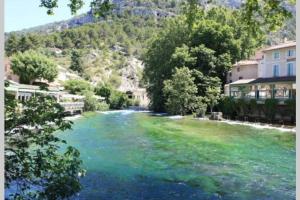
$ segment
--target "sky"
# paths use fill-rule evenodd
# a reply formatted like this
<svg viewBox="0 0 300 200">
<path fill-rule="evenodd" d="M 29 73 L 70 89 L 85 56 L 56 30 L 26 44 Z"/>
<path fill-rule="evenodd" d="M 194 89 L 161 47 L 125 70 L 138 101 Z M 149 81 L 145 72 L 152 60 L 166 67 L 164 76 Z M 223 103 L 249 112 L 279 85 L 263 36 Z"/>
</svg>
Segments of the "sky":
<svg viewBox="0 0 300 200">
<path fill-rule="evenodd" d="M 39 7 L 40 3 L 40 0 L 5 0 L 5 11 L 4 15 L 5 25 L 5 32 L 16 31 L 24 29 L 53 22 L 69 19 L 72 17 L 70 9 L 67 5 L 70 0 L 58 0 L 58 5 L 59 7 L 54 10 L 54 15 L 50 16 L 46 14 L 47 10 L 46 8 Z M 83 8 L 79 10 L 77 14 L 81 14 L 88 11 L 91 0 L 85 0 L 85 4 Z"/>
</svg>

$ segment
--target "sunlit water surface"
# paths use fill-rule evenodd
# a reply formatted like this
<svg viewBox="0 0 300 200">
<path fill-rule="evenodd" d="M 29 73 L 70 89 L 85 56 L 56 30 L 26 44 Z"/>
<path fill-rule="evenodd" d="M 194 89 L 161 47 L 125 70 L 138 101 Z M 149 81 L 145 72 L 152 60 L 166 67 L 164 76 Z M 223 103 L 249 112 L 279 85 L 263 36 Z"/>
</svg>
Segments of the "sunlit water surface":
<svg viewBox="0 0 300 200">
<path fill-rule="evenodd" d="M 73 129 L 60 134 L 70 145 L 74 146 L 80 150 L 84 166 L 87 171 L 86 176 L 81 180 L 83 188 L 81 192 L 72 199 L 101 200 L 197 200 L 205 199 L 214 200 L 220 199 L 237 200 L 245 199 L 262 200 L 284 200 L 295 199 L 295 134 L 268 129 L 264 130 L 240 125 L 231 125 L 223 123 L 190 119 L 170 119 L 166 117 L 152 116 L 148 113 L 140 113 L 126 111 L 120 112 L 91 114 L 74 121 Z"/>
</svg>

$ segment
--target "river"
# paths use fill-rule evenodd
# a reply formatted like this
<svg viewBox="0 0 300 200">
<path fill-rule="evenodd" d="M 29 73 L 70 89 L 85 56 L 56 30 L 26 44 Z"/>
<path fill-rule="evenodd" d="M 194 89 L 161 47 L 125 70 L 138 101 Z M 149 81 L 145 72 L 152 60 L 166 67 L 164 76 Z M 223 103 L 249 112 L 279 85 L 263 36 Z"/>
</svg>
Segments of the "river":
<svg viewBox="0 0 300 200">
<path fill-rule="evenodd" d="M 253 127 L 215 122 L 205 120 L 201 121 L 189 118 L 185 119 L 172 119 L 162 116 L 153 116 L 149 113 L 143 113 L 128 111 L 117 112 L 97 113 L 84 116 L 74 121 L 73 129 L 60 133 L 60 137 L 67 140 L 68 144 L 74 146 L 80 150 L 84 167 L 87 171 L 87 175 L 80 180 L 84 189 L 72 199 L 84 200 L 173 200 L 226 199 L 231 200 L 250 199 L 283 200 L 295 199 L 295 134 L 271 129 L 258 129 Z"/>
</svg>

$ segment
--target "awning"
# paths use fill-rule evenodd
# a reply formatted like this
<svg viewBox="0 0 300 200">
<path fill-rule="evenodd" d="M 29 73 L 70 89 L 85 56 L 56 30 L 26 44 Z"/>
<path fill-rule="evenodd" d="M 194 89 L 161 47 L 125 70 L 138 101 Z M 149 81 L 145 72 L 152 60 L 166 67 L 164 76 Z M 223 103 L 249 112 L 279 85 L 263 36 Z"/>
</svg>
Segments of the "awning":
<svg viewBox="0 0 300 200">
<path fill-rule="evenodd" d="M 237 85 L 246 84 L 250 83 L 256 79 L 241 79 L 239 80 L 231 83 L 228 85 Z"/>
<path fill-rule="evenodd" d="M 284 82 L 295 82 L 296 80 L 296 76 L 287 76 L 283 77 L 276 77 L 264 78 L 260 78 L 253 80 L 255 81 L 250 82 L 251 84 L 262 83 L 269 83 Z"/>
</svg>

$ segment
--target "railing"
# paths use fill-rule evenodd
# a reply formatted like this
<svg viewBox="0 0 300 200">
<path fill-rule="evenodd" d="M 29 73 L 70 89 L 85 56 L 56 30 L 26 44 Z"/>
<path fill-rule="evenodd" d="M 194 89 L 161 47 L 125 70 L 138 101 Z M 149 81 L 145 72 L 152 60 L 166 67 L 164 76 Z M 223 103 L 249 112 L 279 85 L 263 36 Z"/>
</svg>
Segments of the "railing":
<svg viewBox="0 0 300 200">
<path fill-rule="evenodd" d="M 82 110 L 84 106 L 84 102 L 60 102 L 59 104 L 63 107 L 64 107 L 66 111 L 75 110 Z"/>
<path fill-rule="evenodd" d="M 276 89 L 274 90 L 261 90 L 251 91 L 247 93 L 245 93 L 241 91 L 232 91 L 230 96 L 236 99 L 242 98 L 247 99 L 255 99 L 259 100 L 274 99 L 284 100 L 291 99 L 295 99 L 295 95 L 293 92 L 293 90 L 281 89 Z"/>
</svg>

